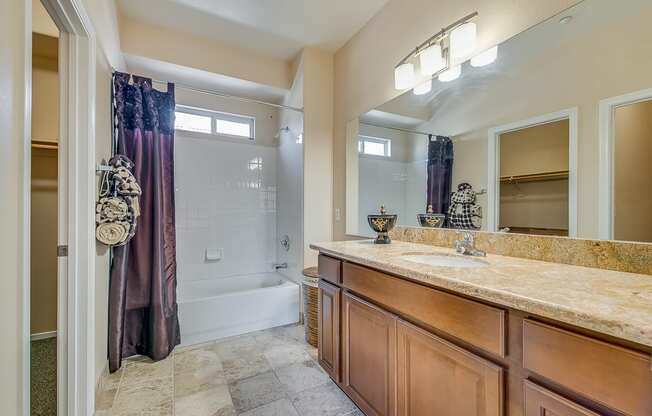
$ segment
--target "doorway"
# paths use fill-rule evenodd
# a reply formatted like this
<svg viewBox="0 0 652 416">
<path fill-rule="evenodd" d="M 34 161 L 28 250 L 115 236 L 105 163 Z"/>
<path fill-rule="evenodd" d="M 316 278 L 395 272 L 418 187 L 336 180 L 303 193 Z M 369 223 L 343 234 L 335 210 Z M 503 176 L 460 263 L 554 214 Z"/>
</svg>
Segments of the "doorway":
<svg viewBox="0 0 652 416">
<path fill-rule="evenodd" d="M 652 153 L 652 90 L 644 90 L 600 101 L 600 238 L 642 242 L 652 242 L 652 218 L 649 214 L 652 210 L 652 194 L 648 192 L 652 169 L 649 157 Z"/>
<path fill-rule="evenodd" d="M 573 108 L 496 127 L 489 130 L 488 163 L 488 231 L 501 231 L 540 235 L 576 236 L 577 226 L 577 109 Z"/>
<path fill-rule="evenodd" d="M 58 289 L 57 242 L 59 231 L 58 226 L 59 112 L 59 30 L 41 3 L 35 1 L 32 11 L 32 93 L 31 120 L 31 172 L 30 237 L 30 413 L 34 416 L 57 415 L 57 347 Z"/>
<path fill-rule="evenodd" d="M 33 414 L 55 414 L 73 416 L 93 414 L 94 387 L 91 370 L 94 359 L 94 281 L 88 277 L 94 275 L 94 205 L 95 101 L 96 41 L 90 18 L 79 0 L 34 0 L 25 2 L 26 23 L 31 22 L 24 34 L 25 63 L 34 63 L 36 68 L 25 67 L 25 94 L 33 93 L 33 97 L 25 98 L 31 105 L 21 112 L 24 116 L 24 128 L 21 177 L 24 181 L 22 200 L 27 208 L 21 223 L 21 259 L 25 259 L 21 288 L 21 373 L 19 415 L 28 416 L 43 396 L 48 398 L 49 405 Z M 31 347 L 33 333 L 35 341 L 50 340 L 43 362 L 49 365 L 47 394 L 32 397 L 32 388 L 45 379 L 40 365 L 32 380 L 32 365 L 39 361 L 41 351 Z M 53 78 L 57 94 L 45 87 L 41 78 Z M 51 45 L 54 40 L 33 35 L 32 31 L 55 38 L 59 35 L 55 49 Z M 48 74 L 36 67 L 39 63 L 50 69 Z M 39 54 L 42 44 L 47 52 L 44 60 Z M 42 280 L 48 283 L 48 289 L 40 287 Z M 47 129 L 39 128 L 44 118 Z M 52 120 L 59 123 L 52 129 Z M 53 280 L 53 266 L 57 271 Z M 57 358 L 51 358 L 54 350 Z"/>
</svg>

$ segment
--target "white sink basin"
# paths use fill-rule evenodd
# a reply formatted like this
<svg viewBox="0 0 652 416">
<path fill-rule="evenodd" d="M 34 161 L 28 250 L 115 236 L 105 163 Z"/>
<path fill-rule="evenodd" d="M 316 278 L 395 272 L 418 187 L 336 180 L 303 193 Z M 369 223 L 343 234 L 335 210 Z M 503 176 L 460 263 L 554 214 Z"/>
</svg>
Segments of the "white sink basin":
<svg viewBox="0 0 652 416">
<path fill-rule="evenodd" d="M 479 268 L 488 266 L 487 262 L 474 258 L 451 255 L 439 254 L 416 254 L 412 255 L 405 255 L 398 257 L 401 260 L 438 267 L 465 268 Z"/>
</svg>

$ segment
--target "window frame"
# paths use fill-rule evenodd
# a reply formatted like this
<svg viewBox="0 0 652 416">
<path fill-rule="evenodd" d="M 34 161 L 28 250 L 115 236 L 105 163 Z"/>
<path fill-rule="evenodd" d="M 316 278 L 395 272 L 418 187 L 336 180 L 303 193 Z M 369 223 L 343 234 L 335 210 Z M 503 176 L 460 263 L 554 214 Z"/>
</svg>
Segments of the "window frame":
<svg viewBox="0 0 652 416">
<path fill-rule="evenodd" d="M 391 146 L 392 140 L 390 139 L 378 137 L 359 134 L 358 137 L 358 154 L 367 157 L 387 158 L 387 159 L 391 158 Z M 382 144 L 384 149 L 384 155 L 366 153 L 364 150 L 364 142 L 369 142 L 373 143 Z"/>
<path fill-rule="evenodd" d="M 256 133 L 256 121 L 255 117 L 239 114 L 229 113 L 182 105 L 177 104 L 175 107 L 175 116 L 177 112 L 194 115 L 208 117 L 211 119 L 211 132 L 209 133 L 180 129 L 175 128 L 175 129 L 186 133 L 240 140 L 255 141 Z M 222 133 L 217 131 L 217 124 L 218 120 L 248 124 L 250 132 L 250 136 L 235 135 Z"/>
</svg>

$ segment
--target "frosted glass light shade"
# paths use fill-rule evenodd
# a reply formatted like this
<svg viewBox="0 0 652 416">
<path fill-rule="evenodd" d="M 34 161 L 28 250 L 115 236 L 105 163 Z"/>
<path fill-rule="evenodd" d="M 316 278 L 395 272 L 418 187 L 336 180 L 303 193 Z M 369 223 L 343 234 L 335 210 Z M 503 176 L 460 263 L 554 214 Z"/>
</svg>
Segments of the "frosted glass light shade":
<svg viewBox="0 0 652 416">
<path fill-rule="evenodd" d="M 441 45 L 435 44 L 430 46 L 426 49 L 419 53 L 420 63 L 420 69 L 422 74 L 426 76 L 431 76 L 437 72 L 441 70 L 446 67 L 446 62 L 442 55 L 442 50 Z"/>
<path fill-rule="evenodd" d="M 411 63 L 404 63 L 395 68 L 395 88 L 398 90 L 402 90 L 410 88 L 414 86 L 415 82 L 415 74 L 414 65 Z"/>
<path fill-rule="evenodd" d="M 458 78 L 461 74 L 461 65 L 457 65 L 450 68 L 446 71 L 445 71 L 438 76 L 439 81 L 444 82 L 449 82 L 454 80 Z"/>
<path fill-rule="evenodd" d="M 493 47 L 488 49 L 484 51 L 472 58 L 470 62 L 471 66 L 476 67 L 480 67 L 488 65 L 494 62 L 497 58 L 498 46 Z"/>
<path fill-rule="evenodd" d="M 428 80 L 414 87 L 413 92 L 416 95 L 421 95 L 429 93 L 432 89 L 432 80 Z"/>
<path fill-rule="evenodd" d="M 475 51 L 477 35 L 477 28 L 476 24 L 472 22 L 468 22 L 463 24 L 452 31 L 450 35 L 450 41 L 451 57 L 455 60 L 465 59 Z"/>
</svg>

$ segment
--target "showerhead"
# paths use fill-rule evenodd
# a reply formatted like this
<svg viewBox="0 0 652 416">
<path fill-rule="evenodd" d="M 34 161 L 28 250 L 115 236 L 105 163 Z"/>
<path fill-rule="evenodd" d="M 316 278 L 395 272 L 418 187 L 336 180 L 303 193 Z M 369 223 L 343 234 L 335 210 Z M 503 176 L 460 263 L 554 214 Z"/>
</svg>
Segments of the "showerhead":
<svg viewBox="0 0 652 416">
<path fill-rule="evenodd" d="M 275 136 L 274 138 L 279 140 L 281 133 L 285 132 L 289 132 L 290 130 L 291 129 L 287 126 L 283 126 L 285 127 L 280 128 L 278 132 Z"/>
</svg>

